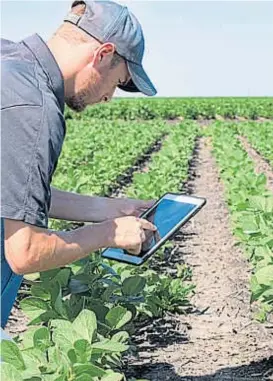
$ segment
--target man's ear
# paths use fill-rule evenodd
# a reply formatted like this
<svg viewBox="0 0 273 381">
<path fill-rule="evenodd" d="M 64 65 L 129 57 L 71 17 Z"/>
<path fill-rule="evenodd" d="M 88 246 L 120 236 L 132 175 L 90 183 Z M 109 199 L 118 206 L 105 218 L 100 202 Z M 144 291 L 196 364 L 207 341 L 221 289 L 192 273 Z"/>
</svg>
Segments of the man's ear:
<svg viewBox="0 0 273 381">
<path fill-rule="evenodd" d="M 94 53 L 92 62 L 94 67 L 97 68 L 105 66 L 110 66 L 110 62 L 111 64 L 116 49 L 114 44 L 112 43 L 105 43 L 98 47 Z"/>
</svg>

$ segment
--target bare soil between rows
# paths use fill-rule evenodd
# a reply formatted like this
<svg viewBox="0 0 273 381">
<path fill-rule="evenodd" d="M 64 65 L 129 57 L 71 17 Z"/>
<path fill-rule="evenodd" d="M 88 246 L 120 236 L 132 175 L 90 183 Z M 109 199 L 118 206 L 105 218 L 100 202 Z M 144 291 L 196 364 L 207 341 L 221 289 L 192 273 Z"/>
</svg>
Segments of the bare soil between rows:
<svg viewBox="0 0 273 381">
<path fill-rule="evenodd" d="M 215 161 L 211 154 L 211 148 L 207 139 L 203 138 L 199 141 L 198 154 L 195 158 L 188 187 L 192 193 L 207 198 L 207 204 L 181 232 L 179 245 L 180 261 L 189 264 L 193 272 L 193 281 L 196 285 L 196 293 L 192 301 L 195 307 L 195 311 L 185 316 L 177 315 L 172 318 L 173 325 L 169 322 L 171 329 L 159 332 L 160 340 L 151 343 L 150 336 L 142 333 L 142 342 L 139 346 L 139 358 L 131 359 L 127 366 L 128 374 L 153 381 L 169 380 L 176 381 L 202 381 L 217 380 L 256 381 L 273 380 L 273 325 L 267 324 L 261 324 L 253 320 L 250 302 L 249 280 L 251 273 L 249 265 L 243 254 L 235 243 L 231 230 L 229 215 L 224 199 L 224 189 L 219 179 L 219 175 Z"/>
</svg>

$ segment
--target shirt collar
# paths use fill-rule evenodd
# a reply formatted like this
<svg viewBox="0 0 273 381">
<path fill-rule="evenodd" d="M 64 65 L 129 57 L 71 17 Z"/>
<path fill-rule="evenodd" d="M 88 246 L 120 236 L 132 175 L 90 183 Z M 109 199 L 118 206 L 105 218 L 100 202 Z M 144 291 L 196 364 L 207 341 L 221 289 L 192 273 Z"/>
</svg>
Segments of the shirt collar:
<svg viewBox="0 0 273 381">
<path fill-rule="evenodd" d="M 36 33 L 24 39 L 23 38 L 23 43 L 29 48 L 36 58 L 40 64 L 48 78 L 52 89 L 59 102 L 62 112 L 64 112 L 64 81 L 63 76 L 57 63 L 53 55 L 48 47 L 42 38 Z"/>
</svg>

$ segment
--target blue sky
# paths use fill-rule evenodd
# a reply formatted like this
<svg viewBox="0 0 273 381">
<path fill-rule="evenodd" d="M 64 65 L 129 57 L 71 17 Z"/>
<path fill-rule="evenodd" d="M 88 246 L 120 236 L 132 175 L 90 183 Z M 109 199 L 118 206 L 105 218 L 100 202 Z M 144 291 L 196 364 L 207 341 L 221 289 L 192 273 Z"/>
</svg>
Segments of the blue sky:
<svg viewBox="0 0 273 381">
<path fill-rule="evenodd" d="M 273 1 L 155 1 L 151 0 L 145 1 L 131 0 L 133 1 L 120 1 L 128 6 L 138 18 L 143 27 L 146 43 L 146 51 L 144 59 L 144 65 L 158 91 L 158 96 L 273 96 L 273 25 L 272 21 L 273 9 Z M 22 1 L 2 0 L 1 37 L 17 41 L 37 31 L 46 41 L 56 29 L 71 5 L 71 1 Z M 120 96 L 129 94 L 122 92 L 116 92 Z"/>
</svg>

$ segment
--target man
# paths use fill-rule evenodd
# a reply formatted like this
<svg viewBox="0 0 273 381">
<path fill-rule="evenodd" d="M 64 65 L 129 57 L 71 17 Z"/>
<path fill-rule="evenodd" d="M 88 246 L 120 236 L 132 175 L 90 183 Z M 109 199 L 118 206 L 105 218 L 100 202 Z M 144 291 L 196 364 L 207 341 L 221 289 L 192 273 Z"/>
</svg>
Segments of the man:
<svg viewBox="0 0 273 381">
<path fill-rule="evenodd" d="M 138 254 L 146 236 L 144 230 L 157 230 L 152 224 L 137 217 L 146 209 L 152 205 L 152 201 L 146 202 L 140 200 L 93 197 L 70 193 L 55 189 L 50 184 L 60 155 L 65 134 L 64 108 L 65 104 L 78 113 L 89 105 L 110 100 L 117 86 L 126 91 L 134 92 L 139 91 L 147 95 L 153 95 L 157 92 L 142 67 L 142 61 L 144 50 L 144 38 L 140 24 L 127 8 L 109 1 L 97 2 L 75 1 L 61 26 L 46 44 L 39 35 L 35 34 L 17 43 L 1 39 L 1 62 L 2 66 L 1 99 L 2 144 L 1 153 L 2 170 L 1 177 L 1 328 L 5 327 L 24 274 L 56 268 L 73 262 L 87 256 L 91 252 L 108 246 L 123 248 L 134 254 Z M 69 232 L 48 230 L 48 218 L 64 219 L 74 221 L 97 222 Z"/>
</svg>

